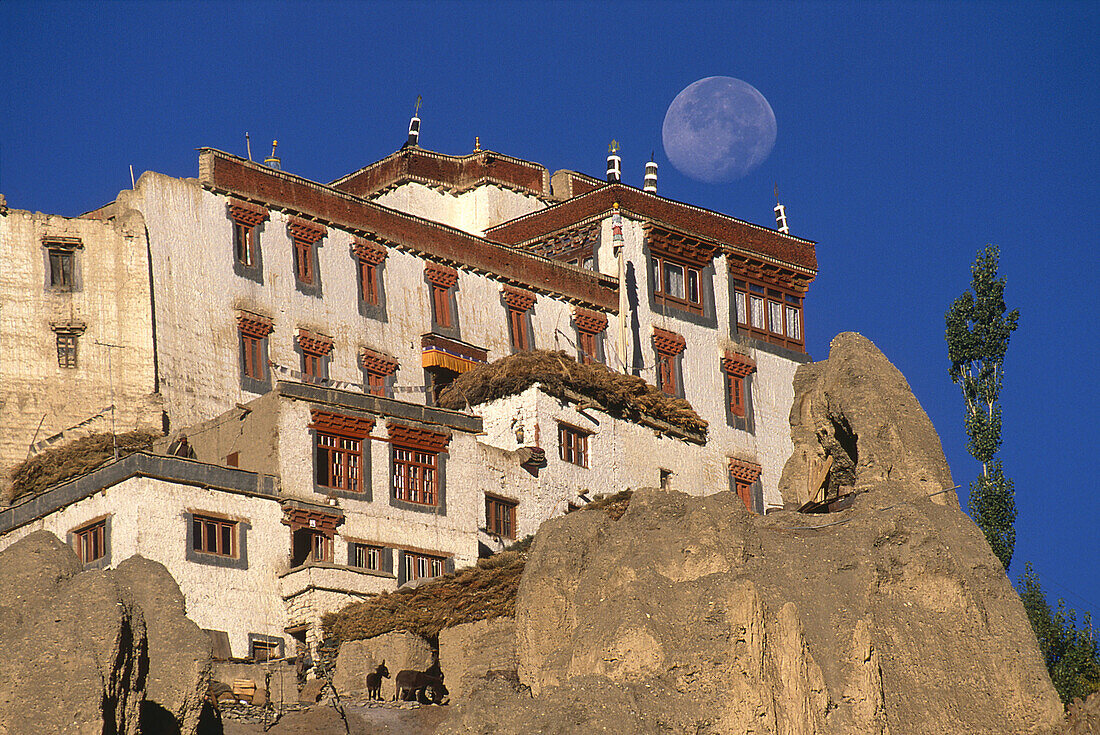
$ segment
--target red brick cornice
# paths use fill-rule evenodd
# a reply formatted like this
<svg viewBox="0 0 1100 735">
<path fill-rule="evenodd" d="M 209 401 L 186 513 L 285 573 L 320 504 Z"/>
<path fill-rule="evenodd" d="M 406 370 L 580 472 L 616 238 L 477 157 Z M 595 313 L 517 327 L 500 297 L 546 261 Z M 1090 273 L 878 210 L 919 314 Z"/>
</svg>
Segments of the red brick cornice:
<svg viewBox="0 0 1100 735">
<path fill-rule="evenodd" d="M 721 362 L 723 371 L 728 374 L 739 377 L 745 377 L 756 371 L 756 365 L 754 361 L 747 356 L 733 352 L 727 352 Z"/>
<path fill-rule="evenodd" d="M 654 327 L 653 332 L 653 342 L 655 349 L 659 352 L 675 356 L 681 354 L 686 347 L 686 341 L 681 335 L 658 328 Z"/>
<path fill-rule="evenodd" d="M 271 319 L 251 312 L 239 311 L 237 317 L 238 328 L 241 333 L 255 338 L 262 339 L 268 336 L 273 330 L 273 323 Z"/>
<path fill-rule="evenodd" d="M 296 339 L 298 344 L 304 352 L 316 355 L 328 355 L 332 350 L 334 344 L 332 338 L 314 333 L 303 329 L 299 329 Z"/>
<path fill-rule="evenodd" d="M 425 267 L 425 277 L 428 282 L 433 284 L 442 288 L 452 288 L 457 282 L 457 271 L 453 268 L 435 263 L 427 263 Z"/>
<path fill-rule="evenodd" d="M 410 426 L 393 422 L 388 422 L 387 427 L 390 439 L 393 443 L 433 452 L 440 452 L 449 444 L 450 435 L 438 433 L 423 428 Z"/>
<path fill-rule="evenodd" d="M 295 240 L 310 244 L 315 243 L 324 237 L 327 233 L 327 228 L 320 224 L 296 217 L 290 217 L 287 221 L 287 228 L 291 237 Z"/>
<path fill-rule="evenodd" d="M 608 324 L 608 318 L 606 314 L 589 310 L 578 308 L 574 314 L 574 322 L 577 328 L 582 331 L 593 334 L 597 334 L 605 330 Z"/>
<path fill-rule="evenodd" d="M 761 465 L 731 457 L 729 460 L 729 471 L 732 476 L 745 482 L 750 484 L 756 481 L 759 477 L 762 470 Z"/>
<path fill-rule="evenodd" d="M 352 248 L 357 257 L 368 264 L 377 265 L 384 261 L 387 256 L 387 251 L 385 247 L 380 244 L 356 236 L 353 242 Z"/>
<path fill-rule="evenodd" d="M 503 299 L 509 308 L 521 311 L 526 311 L 534 305 L 536 301 L 536 296 L 530 292 L 512 287 L 506 286 L 502 288 L 503 294 Z"/>
<path fill-rule="evenodd" d="M 329 432 L 336 433 L 355 438 L 364 438 L 368 436 L 374 425 L 374 420 L 370 418 L 333 413 L 316 409 L 311 409 L 311 422 L 308 428 Z"/>
<path fill-rule="evenodd" d="M 363 369 L 375 374 L 386 375 L 391 375 L 395 373 L 398 367 L 398 361 L 394 358 L 375 351 L 363 348 L 360 354 L 360 364 Z"/>
<path fill-rule="evenodd" d="M 237 199 L 231 198 L 228 203 L 228 210 L 231 218 L 238 223 L 248 226 L 255 226 L 267 220 L 269 216 L 269 212 L 267 208 Z"/>
</svg>

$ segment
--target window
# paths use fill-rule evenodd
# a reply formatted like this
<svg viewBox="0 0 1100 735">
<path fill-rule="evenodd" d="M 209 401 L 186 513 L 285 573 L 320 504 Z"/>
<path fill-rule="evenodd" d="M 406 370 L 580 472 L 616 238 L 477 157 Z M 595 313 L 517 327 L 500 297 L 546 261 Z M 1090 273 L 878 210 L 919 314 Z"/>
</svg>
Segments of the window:
<svg viewBox="0 0 1100 735">
<path fill-rule="evenodd" d="M 86 565 L 106 557 L 107 526 L 106 518 L 92 523 L 73 532 L 72 537 L 74 548 L 81 563 Z"/>
<path fill-rule="evenodd" d="M 362 315 L 370 318 L 385 319 L 383 276 L 385 260 L 387 256 L 387 249 L 379 243 L 358 237 L 352 242 L 352 252 L 355 258 L 358 277 L 359 303 L 359 310 Z"/>
<path fill-rule="evenodd" d="M 262 282 L 261 254 L 259 249 L 258 228 L 268 217 L 268 209 L 241 200 L 231 199 L 228 204 L 228 212 L 232 225 L 232 233 L 234 272 L 238 275 Z"/>
<path fill-rule="evenodd" d="M 585 364 L 603 362 L 602 340 L 601 336 L 609 323 L 606 314 L 577 308 L 574 313 L 574 323 L 577 337 L 578 361 Z"/>
<path fill-rule="evenodd" d="M 417 552 L 407 552 L 405 556 L 409 580 L 426 579 L 442 576 L 445 572 L 446 558 Z"/>
<path fill-rule="evenodd" d="M 437 453 L 393 445 L 393 465 L 394 469 L 393 484 L 395 498 L 407 502 L 425 505 L 436 505 L 438 501 L 437 484 Z"/>
<path fill-rule="evenodd" d="M 516 538 L 516 516 L 517 502 L 494 496 L 486 495 L 486 527 L 489 532 L 503 538 L 512 539 Z"/>
<path fill-rule="evenodd" d="M 729 351 L 721 361 L 721 368 L 726 377 L 728 422 L 740 429 L 751 431 L 751 425 L 747 419 L 749 411 L 749 387 L 748 378 L 756 369 L 755 363 L 749 356 Z"/>
<path fill-rule="evenodd" d="M 192 519 L 192 550 L 200 553 L 226 557 L 234 557 L 238 556 L 237 539 L 237 522 L 223 519 L 195 515 Z"/>
<path fill-rule="evenodd" d="M 59 367 L 66 369 L 73 369 L 77 368 L 77 353 L 78 333 L 57 331 L 56 335 L 57 345 L 58 363 Z"/>
<path fill-rule="evenodd" d="M 396 359 L 375 351 L 364 348 L 360 353 L 360 365 L 364 374 L 365 392 L 371 394 L 385 397 L 390 391 L 390 382 L 398 367 L 398 363 Z"/>
<path fill-rule="evenodd" d="M 559 423 L 559 453 L 562 460 L 585 468 L 589 466 L 588 444 L 589 432 L 563 423 Z"/>
<path fill-rule="evenodd" d="M 536 301 L 536 297 L 532 293 L 506 286 L 503 290 L 502 297 L 507 311 L 509 335 L 513 352 L 525 351 L 533 348 L 533 343 L 530 331 L 530 312 Z"/>
<path fill-rule="evenodd" d="M 267 355 L 267 337 L 273 330 L 272 322 L 268 318 L 248 312 L 240 311 L 237 315 L 238 330 L 240 335 L 241 371 L 241 388 L 253 392 L 265 392 L 270 388 Z"/>
<path fill-rule="evenodd" d="M 48 253 L 50 268 L 50 288 L 61 291 L 69 291 L 73 289 L 74 283 L 74 255 L 73 250 L 49 249 Z"/>
<path fill-rule="evenodd" d="M 379 295 L 377 274 L 377 266 L 373 263 L 364 260 L 360 260 L 360 278 L 361 292 L 363 301 L 369 304 L 376 305 L 379 303 Z"/>
<path fill-rule="evenodd" d="M 349 566 L 375 571 L 382 571 L 382 548 L 361 543 L 354 542 L 349 545 Z"/>
<path fill-rule="evenodd" d="M 329 356 L 333 348 L 333 341 L 328 337 L 300 329 L 296 340 L 301 355 L 302 375 L 308 381 L 324 381 L 328 379 L 328 372 Z"/>
<path fill-rule="evenodd" d="M 317 296 L 321 295 L 315 290 L 319 285 L 319 279 L 316 270 L 316 246 L 327 232 L 325 227 L 303 219 L 293 217 L 288 219 L 287 226 L 288 232 L 292 241 L 293 255 L 296 282 L 300 289 Z M 307 289 L 301 289 L 302 285 Z"/>
<path fill-rule="evenodd" d="M 699 269 L 669 260 L 662 255 L 653 255 L 652 259 L 654 295 L 660 300 L 670 302 L 675 306 L 696 313 L 702 314 L 701 280 Z"/>
<path fill-rule="evenodd" d="M 448 329 L 455 327 L 455 316 L 453 312 L 454 289 L 457 283 L 457 273 L 455 269 L 433 263 L 429 263 L 425 268 L 425 278 L 431 290 L 431 303 L 433 327 Z"/>
<path fill-rule="evenodd" d="M 744 503 L 748 510 L 756 512 L 754 497 L 754 487 L 761 474 L 761 466 L 753 462 L 733 458 L 729 458 L 729 469 L 732 488 Z"/>
<path fill-rule="evenodd" d="M 683 388 L 680 376 L 680 364 L 683 352 L 686 347 L 686 340 L 680 335 L 658 328 L 654 328 L 653 341 L 656 358 L 656 376 L 657 386 L 668 395 L 683 397 Z"/>
<path fill-rule="evenodd" d="M 263 662 L 282 658 L 284 648 L 282 639 L 277 637 L 254 634 L 249 634 L 249 657 L 255 662 Z"/>
<path fill-rule="evenodd" d="M 233 230 L 234 252 L 237 262 L 242 265 L 250 267 L 254 265 L 255 255 L 255 227 L 238 221 L 233 223 Z"/>
<path fill-rule="evenodd" d="M 309 426 L 314 432 L 315 464 L 315 480 L 318 491 L 339 491 L 358 494 L 366 491 L 365 480 L 368 476 L 363 449 L 374 423 L 372 419 L 350 415 L 336 414 L 313 409 L 311 413 L 312 420 Z"/>
<path fill-rule="evenodd" d="M 332 562 L 332 541 L 324 533 L 310 533 L 310 560 L 317 562 Z"/>
<path fill-rule="evenodd" d="M 745 413 L 744 377 L 730 373 L 727 377 L 729 397 L 729 410 L 735 416 L 743 417 Z"/>
<path fill-rule="evenodd" d="M 734 316 L 740 331 L 762 340 L 801 351 L 804 343 L 802 321 L 802 296 L 773 286 L 767 286 L 742 279 L 732 278 L 734 290 Z"/>
</svg>

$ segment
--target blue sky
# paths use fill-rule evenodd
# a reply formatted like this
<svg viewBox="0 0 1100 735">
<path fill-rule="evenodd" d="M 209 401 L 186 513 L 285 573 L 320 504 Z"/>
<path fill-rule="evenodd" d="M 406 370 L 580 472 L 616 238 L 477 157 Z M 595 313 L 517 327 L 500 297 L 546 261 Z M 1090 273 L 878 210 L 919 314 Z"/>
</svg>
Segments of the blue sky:
<svg viewBox="0 0 1100 735">
<path fill-rule="evenodd" d="M 1100 491 L 1090 456 L 1097 444 L 1097 348 L 1084 317 L 1096 312 L 1098 155 L 1100 5 L 1093 3 L 459 3 L 25 3 L 7 0 L 0 26 L 0 189 L 12 207 L 73 215 L 109 201 L 129 183 L 128 165 L 178 176 L 197 175 L 196 146 L 211 146 L 243 154 L 246 130 L 259 158 L 278 137 L 285 169 L 326 182 L 398 149 L 417 95 L 423 95 L 421 145 L 447 153 L 468 153 L 477 134 L 486 149 L 601 176 L 609 140 L 621 142 L 625 182 L 641 186 L 644 163 L 655 149 L 662 194 L 770 226 L 776 181 L 794 233 L 817 241 L 820 272 L 805 305 L 809 352 L 821 360 L 836 332 L 863 332 L 902 370 L 939 431 L 957 483 L 966 487 L 978 468 L 965 452 L 961 397 L 948 379 L 943 316 L 952 299 L 967 288 L 973 255 L 988 241 L 1001 247 L 1008 302 L 1022 312 L 1006 361 L 1003 461 L 1016 486 L 1019 515 L 1013 578 L 1031 560 L 1047 589 L 1080 610 L 1100 611 L 1097 531 Z M 661 123 L 668 104 L 690 82 L 712 75 L 736 76 L 761 90 L 776 114 L 779 136 L 770 158 L 743 180 L 721 185 L 696 183 L 676 173 L 661 151 Z"/>
</svg>

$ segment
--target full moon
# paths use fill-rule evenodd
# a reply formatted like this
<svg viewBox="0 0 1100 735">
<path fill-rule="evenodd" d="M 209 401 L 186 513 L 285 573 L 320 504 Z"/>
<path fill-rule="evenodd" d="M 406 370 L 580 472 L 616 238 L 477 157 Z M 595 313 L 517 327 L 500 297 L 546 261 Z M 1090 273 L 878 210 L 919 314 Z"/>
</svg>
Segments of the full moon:
<svg viewBox="0 0 1100 735">
<path fill-rule="evenodd" d="M 671 103 L 664 118 L 662 136 L 665 153 L 675 168 L 689 178 L 709 183 L 729 182 L 744 177 L 762 163 L 773 149 L 777 134 L 776 120 L 772 108 L 762 94 L 748 83 L 731 77 L 714 76 L 698 80 L 681 91 Z"/>
</svg>

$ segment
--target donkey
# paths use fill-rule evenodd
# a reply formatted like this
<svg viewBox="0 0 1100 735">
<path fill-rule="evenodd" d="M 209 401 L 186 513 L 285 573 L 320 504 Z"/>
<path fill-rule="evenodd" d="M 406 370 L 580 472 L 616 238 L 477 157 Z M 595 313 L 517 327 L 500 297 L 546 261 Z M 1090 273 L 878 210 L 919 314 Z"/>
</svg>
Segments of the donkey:
<svg viewBox="0 0 1100 735">
<path fill-rule="evenodd" d="M 380 692 L 382 678 L 390 678 L 390 673 L 383 660 L 376 668 L 374 672 L 367 675 L 366 679 L 368 696 L 368 700 L 383 700 Z"/>
<path fill-rule="evenodd" d="M 396 689 L 393 700 L 410 701 L 415 700 L 419 702 L 439 704 L 449 693 L 441 677 L 432 676 L 428 673 L 414 670 L 403 670 L 396 675 L 395 682 Z"/>
</svg>

